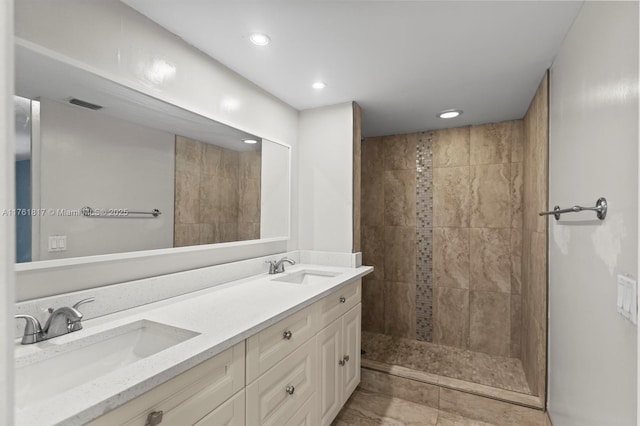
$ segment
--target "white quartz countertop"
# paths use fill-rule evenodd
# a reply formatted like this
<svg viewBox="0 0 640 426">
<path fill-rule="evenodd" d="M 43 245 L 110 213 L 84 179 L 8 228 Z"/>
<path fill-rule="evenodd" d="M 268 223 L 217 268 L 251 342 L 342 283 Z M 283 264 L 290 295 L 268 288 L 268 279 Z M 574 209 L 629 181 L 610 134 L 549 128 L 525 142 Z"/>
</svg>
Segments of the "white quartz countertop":
<svg viewBox="0 0 640 426">
<path fill-rule="evenodd" d="M 271 281 L 283 274 L 273 275 L 263 274 L 104 316 L 83 322 L 83 330 L 32 345 L 20 345 L 17 340 L 15 354 L 18 363 L 37 358 L 43 350 L 141 320 L 147 320 L 191 331 L 199 334 L 183 342 L 70 390 L 16 408 L 15 419 L 17 426 L 70 425 L 82 425 L 163 383 L 342 287 L 348 283 L 371 272 L 374 268 L 365 266 L 350 268 L 302 264 L 287 268 L 286 274 L 306 269 L 340 272 L 336 275 L 319 284 L 299 284 Z"/>
</svg>

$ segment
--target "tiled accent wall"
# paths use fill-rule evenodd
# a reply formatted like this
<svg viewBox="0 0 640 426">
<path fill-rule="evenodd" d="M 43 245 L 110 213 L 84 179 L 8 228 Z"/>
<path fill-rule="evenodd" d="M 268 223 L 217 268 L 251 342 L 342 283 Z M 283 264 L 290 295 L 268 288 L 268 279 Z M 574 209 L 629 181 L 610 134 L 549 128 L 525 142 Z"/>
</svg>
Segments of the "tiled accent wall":
<svg viewBox="0 0 640 426">
<path fill-rule="evenodd" d="M 548 217 L 537 216 L 539 211 L 548 211 L 548 76 L 544 77 L 524 119 L 524 197 L 522 279 L 522 359 L 524 371 L 533 394 L 545 400 L 546 379 L 547 293 L 547 239 Z"/>
<path fill-rule="evenodd" d="M 361 207 L 363 264 L 375 266 L 374 272 L 363 279 L 363 330 L 378 332 L 415 339 L 416 335 L 416 154 L 417 134 L 409 134 L 365 139 L 362 144 L 362 198 Z"/>
<path fill-rule="evenodd" d="M 416 291 L 417 295 L 416 306 L 416 318 L 417 322 L 416 339 L 426 341 L 432 341 L 433 327 L 432 309 L 433 303 L 433 272 L 432 268 L 433 244 L 433 198 L 432 133 L 423 132 L 419 134 L 417 142 L 416 173 L 416 256 Z"/>
<path fill-rule="evenodd" d="M 255 239 L 260 238 L 260 200 L 261 154 L 259 150 L 240 152 L 222 148 L 183 137 L 176 136 L 175 208 L 174 247 Z"/>
<path fill-rule="evenodd" d="M 433 321 L 434 325 L 433 342 L 465 348 L 494 355 L 520 357 L 520 266 L 522 211 L 522 158 L 523 122 L 519 120 L 508 122 L 432 131 L 433 154 L 434 218 L 433 243 L 434 296 Z"/>
</svg>

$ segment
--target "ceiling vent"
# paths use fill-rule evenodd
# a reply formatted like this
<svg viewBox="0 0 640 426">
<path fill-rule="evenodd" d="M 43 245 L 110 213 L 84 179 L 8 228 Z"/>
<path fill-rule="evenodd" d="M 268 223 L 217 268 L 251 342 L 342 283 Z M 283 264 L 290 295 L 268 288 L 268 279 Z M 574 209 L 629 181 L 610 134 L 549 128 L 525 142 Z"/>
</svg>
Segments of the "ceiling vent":
<svg viewBox="0 0 640 426">
<path fill-rule="evenodd" d="M 76 98 L 69 99 L 69 103 L 85 108 L 92 110 L 99 110 L 103 108 L 102 106 L 90 103 Z"/>
</svg>

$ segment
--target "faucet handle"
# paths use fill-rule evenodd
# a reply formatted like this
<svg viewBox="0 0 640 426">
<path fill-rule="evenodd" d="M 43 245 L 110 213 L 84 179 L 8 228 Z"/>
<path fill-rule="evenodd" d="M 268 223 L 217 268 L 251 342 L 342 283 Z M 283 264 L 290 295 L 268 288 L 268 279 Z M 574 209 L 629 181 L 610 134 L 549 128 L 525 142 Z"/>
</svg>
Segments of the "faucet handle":
<svg viewBox="0 0 640 426">
<path fill-rule="evenodd" d="M 268 264 L 269 264 L 269 274 L 275 274 L 276 272 L 277 266 L 277 262 L 273 260 L 266 260 L 265 263 Z"/>
<path fill-rule="evenodd" d="M 80 306 L 84 304 L 93 302 L 95 301 L 95 297 L 90 297 L 80 301 L 73 305 L 73 308 L 77 310 L 79 307 Z"/>
<path fill-rule="evenodd" d="M 41 326 L 38 320 L 34 317 L 30 315 L 24 314 L 15 315 L 16 319 L 26 319 L 26 325 L 24 331 L 22 340 L 22 344 L 28 344 L 37 342 L 41 340 L 38 336 L 41 336 L 42 331 Z"/>
</svg>

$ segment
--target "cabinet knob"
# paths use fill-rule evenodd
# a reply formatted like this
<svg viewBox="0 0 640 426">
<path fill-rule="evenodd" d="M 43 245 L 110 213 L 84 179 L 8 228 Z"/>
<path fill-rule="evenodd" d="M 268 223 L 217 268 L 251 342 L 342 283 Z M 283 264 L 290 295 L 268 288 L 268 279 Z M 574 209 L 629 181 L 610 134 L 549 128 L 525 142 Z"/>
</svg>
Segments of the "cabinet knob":
<svg viewBox="0 0 640 426">
<path fill-rule="evenodd" d="M 350 358 L 349 355 L 345 355 L 343 359 L 344 359 L 345 363 L 349 361 Z"/>
<path fill-rule="evenodd" d="M 342 303 L 346 303 L 346 298 L 343 296 L 342 295 L 339 299 L 339 302 Z"/>
<path fill-rule="evenodd" d="M 154 412 L 149 413 L 147 417 L 147 422 L 146 420 L 145 426 L 154 426 L 158 425 L 162 422 L 163 418 L 163 411 L 152 411 Z"/>
<path fill-rule="evenodd" d="M 344 366 L 346 363 L 347 362 L 343 359 L 345 358 L 341 359 L 338 362 L 338 363 L 340 366 Z"/>
<path fill-rule="evenodd" d="M 283 333 L 283 337 L 284 339 L 289 340 L 292 338 L 292 332 L 288 330 Z"/>
<path fill-rule="evenodd" d="M 291 385 L 288 385 L 285 390 L 289 395 L 293 395 L 295 391 L 295 387 Z"/>
</svg>

